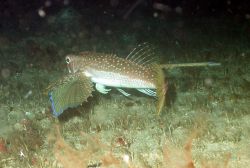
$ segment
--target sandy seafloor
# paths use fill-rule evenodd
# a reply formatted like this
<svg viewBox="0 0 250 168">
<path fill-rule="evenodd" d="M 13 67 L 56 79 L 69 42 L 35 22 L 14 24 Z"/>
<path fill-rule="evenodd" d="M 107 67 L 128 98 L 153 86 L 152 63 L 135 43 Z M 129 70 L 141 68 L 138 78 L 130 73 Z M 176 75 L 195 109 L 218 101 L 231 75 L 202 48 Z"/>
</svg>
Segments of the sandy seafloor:
<svg viewBox="0 0 250 168">
<path fill-rule="evenodd" d="M 168 18 L 163 19 L 138 17 L 128 19 L 100 20 L 92 21 L 90 16 L 79 15 L 76 11 L 63 10 L 56 15 L 49 16 L 36 26 L 25 29 L 31 24 L 24 19 L 22 26 L 16 30 L 3 30 L 0 34 L 0 65 L 1 69 L 0 88 L 0 167 L 6 168 L 41 167 L 47 168 L 68 167 L 113 167 L 154 168 L 169 167 L 173 168 L 212 167 L 247 168 L 250 164 L 250 35 L 250 24 L 248 20 L 243 21 L 235 19 L 217 18 L 198 18 L 186 19 L 182 17 Z M 213 61 L 222 63 L 220 67 L 178 68 L 165 71 L 169 86 L 166 106 L 160 116 L 156 116 L 155 99 L 131 90 L 127 91 L 133 95 L 128 98 L 122 95 L 114 89 L 106 96 L 94 91 L 94 96 L 80 107 L 68 110 L 58 119 L 54 118 L 51 114 L 50 105 L 47 94 L 44 90 L 50 82 L 54 81 L 67 73 L 64 59 L 65 55 L 82 51 L 92 51 L 116 54 L 125 57 L 135 46 L 146 41 L 155 48 L 157 61 L 161 63 L 181 63 Z"/>
</svg>

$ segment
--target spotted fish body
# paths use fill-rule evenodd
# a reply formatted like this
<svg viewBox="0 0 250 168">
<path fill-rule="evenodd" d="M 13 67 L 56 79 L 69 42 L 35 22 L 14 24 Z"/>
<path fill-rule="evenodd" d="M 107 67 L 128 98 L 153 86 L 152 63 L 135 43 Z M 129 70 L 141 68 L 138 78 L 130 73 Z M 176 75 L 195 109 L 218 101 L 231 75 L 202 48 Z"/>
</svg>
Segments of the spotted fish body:
<svg viewBox="0 0 250 168">
<path fill-rule="evenodd" d="M 86 76 L 90 77 L 92 82 L 107 86 L 121 88 L 149 89 L 156 89 L 155 82 L 155 72 L 151 66 L 145 66 L 141 65 L 129 60 L 118 57 L 114 55 L 110 55 L 98 53 L 90 52 L 84 52 L 77 56 L 73 55 L 69 55 L 65 58 L 68 64 L 69 71 L 74 73 L 79 71 L 83 72 Z"/>
<path fill-rule="evenodd" d="M 100 92 L 106 94 L 111 89 L 106 89 L 106 86 L 115 88 L 126 96 L 131 95 L 122 90 L 124 88 L 132 88 L 136 89 L 141 92 L 150 96 L 158 97 L 158 105 L 157 110 L 159 114 L 161 110 L 165 101 L 165 95 L 167 90 L 167 86 L 162 69 L 154 63 L 145 64 L 145 60 L 140 62 L 143 58 L 138 59 L 130 57 L 131 58 L 122 58 L 115 55 L 106 54 L 93 52 L 83 52 L 78 55 L 69 55 L 65 58 L 68 65 L 68 69 L 70 73 L 78 73 L 80 72 L 84 75 L 90 78 L 91 81 L 96 84 L 96 89 Z"/>
</svg>

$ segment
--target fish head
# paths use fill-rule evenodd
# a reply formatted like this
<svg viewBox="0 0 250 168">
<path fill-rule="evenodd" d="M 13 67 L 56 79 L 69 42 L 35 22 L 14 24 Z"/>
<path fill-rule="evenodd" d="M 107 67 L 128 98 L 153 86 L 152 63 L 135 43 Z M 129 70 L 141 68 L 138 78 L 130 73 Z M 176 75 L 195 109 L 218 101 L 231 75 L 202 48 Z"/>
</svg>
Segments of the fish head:
<svg viewBox="0 0 250 168">
<path fill-rule="evenodd" d="M 75 73 L 79 71 L 80 69 L 79 64 L 79 60 L 78 56 L 74 55 L 67 55 L 65 58 L 65 62 L 66 62 L 69 73 Z"/>
<path fill-rule="evenodd" d="M 83 72 L 91 66 L 99 66 L 98 64 L 100 64 L 100 59 L 98 63 L 98 57 L 102 58 L 102 55 L 104 54 L 98 54 L 94 52 L 82 52 L 77 55 L 70 54 L 65 57 L 65 62 L 66 62 L 69 73 L 75 73 L 80 71 Z M 101 63 L 102 65 L 102 62 Z"/>
<path fill-rule="evenodd" d="M 65 62 L 66 62 L 69 73 L 75 73 L 80 71 L 84 71 L 89 65 L 93 63 L 94 60 L 95 62 L 95 58 L 94 56 L 93 58 L 94 54 L 90 52 L 82 52 L 78 55 L 75 55 L 71 54 L 66 56 L 65 58 Z"/>
</svg>

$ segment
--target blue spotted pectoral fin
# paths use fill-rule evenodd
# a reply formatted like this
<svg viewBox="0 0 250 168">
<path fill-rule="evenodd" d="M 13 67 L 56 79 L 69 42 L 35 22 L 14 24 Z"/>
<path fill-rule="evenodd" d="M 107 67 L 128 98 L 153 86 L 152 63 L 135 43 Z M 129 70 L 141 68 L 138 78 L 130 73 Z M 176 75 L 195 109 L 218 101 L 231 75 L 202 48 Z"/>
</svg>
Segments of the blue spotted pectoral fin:
<svg viewBox="0 0 250 168">
<path fill-rule="evenodd" d="M 151 96 L 156 97 L 156 92 L 150 89 L 136 89 L 139 91 L 147 95 Z"/>
<path fill-rule="evenodd" d="M 106 86 L 102 85 L 103 84 L 96 83 L 95 88 L 96 86 L 96 90 L 103 94 L 107 94 L 110 90 L 111 92 L 111 89 L 107 89 Z"/>
<path fill-rule="evenodd" d="M 92 83 L 89 78 L 86 77 L 81 74 L 75 73 L 76 74 L 71 74 L 65 77 L 60 80 L 53 86 L 52 86 L 50 91 L 49 92 L 49 97 L 51 104 L 53 115 L 57 117 L 62 114 L 65 109 L 76 107 L 80 105 L 85 101 L 87 101 L 87 98 L 92 95 L 93 88 Z"/>
<path fill-rule="evenodd" d="M 116 89 L 125 96 L 127 96 L 127 97 L 131 95 L 132 94 L 130 94 L 119 88 Z"/>
</svg>

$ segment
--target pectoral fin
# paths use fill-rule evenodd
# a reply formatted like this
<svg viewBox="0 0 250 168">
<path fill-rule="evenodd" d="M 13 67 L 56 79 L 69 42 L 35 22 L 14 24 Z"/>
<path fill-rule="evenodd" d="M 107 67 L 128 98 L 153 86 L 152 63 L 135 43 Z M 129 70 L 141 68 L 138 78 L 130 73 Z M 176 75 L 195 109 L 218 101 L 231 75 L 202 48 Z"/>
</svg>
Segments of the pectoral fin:
<svg viewBox="0 0 250 168">
<path fill-rule="evenodd" d="M 107 89 L 106 86 L 102 85 L 103 84 L 96 83 L 95 88 L 96 86 L 96 90 L 103 94 L 107 94 L 111 89 Z"/>
<path fill-rule="evenodd" d="M 87 100 L 88 97 L 92 96 L 93 86 L 93 85 L 90 79 L 80 73 L 73 73 L 75 74 L 70 74 L 65 77 L 64 77 L 53 84 L 49 86 L 49 97 L 52 107 L 52 111 L 54 116 L 58 117 L 59 115 L 63 113 L 63 111 L 69 108 L 75 107 L 80 105 Z"/>
</svg>

